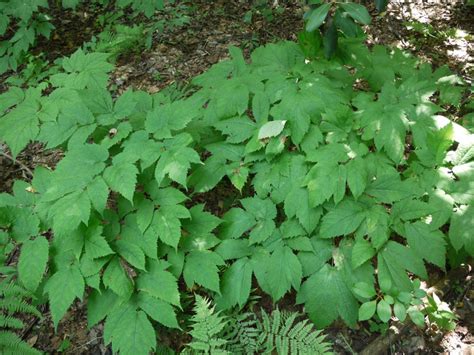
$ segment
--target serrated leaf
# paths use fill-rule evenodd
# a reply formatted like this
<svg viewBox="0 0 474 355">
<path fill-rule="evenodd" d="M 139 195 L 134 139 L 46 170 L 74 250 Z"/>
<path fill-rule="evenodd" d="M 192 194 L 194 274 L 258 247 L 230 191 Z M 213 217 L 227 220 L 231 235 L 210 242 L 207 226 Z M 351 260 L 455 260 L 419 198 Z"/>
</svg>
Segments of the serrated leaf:
<svg viewBox="0 0 474 355">
<path fill-rule="evenodd" d="M 90 216 L 91 203 L 86 193 L 82 191 L 78 191 L 67 195 L 57 200 L 50 208 L 48 212 L 49 216 L 53 218 L 53 229 L 58 235 L 62 235 L 75 229 L 82 222 L 87 224 Z"/>
<path fill-rule="evenodd" d="M 243 257 L 251 255 L 251 247 L 249 247 L 247 240 L 239 239 L 241 240 L 233 239 L 226 239 L 219 244 L 215 250 L 215 252 L 219 254 L 224 260 L 239 259 L 243 258 Z"/>
<path fill-rule="evenodd" d="M 93 258 L 98 258 L 115 253 L 110 247 L 108 243 L 102 234 L 102 227 L 96 227 L 88 229 L 84 242 L 85 252 L 88 258 L 95 259 Z"/>
<path fill-rule="evenodd" d="M 269 287 L 271 295 L 274 301 L 278 300 L 293 287 L 296 291 L 299 289 L 302 278 L 302 268 L 298 259 L 291 249 L 285 246 L 277 249 L 273 252 L 268 262 L 266 270 L 266 277 Z"/>
<path fill-rule="evenodd" d="M 144 233 L 145 231 L 150 225 L 153 219 L 154 211 L 155 207 L 153 202 L 145 198 L 141 200 L 136 204 L 137 208 L 137 225 L 141 232 Z"/>
<path fill-rule="evenodd" d="M 115 256 L 109 263 L 103 274 L 102 279 L 105 287 L 109 288 L 118 295 L 122 297 L 129 296 L 133 289 L 133 286 L 130 278 L 121 264 L 119 258 Z"/>
<path fill-rule="evenodd" d="M 227 169 L 225 159 L 218 156 L 212 156 L 205 160 L 203 165 L 199 167 L 193 171 L 189 178 L 189 184 L 193 187 L 196 192 L 205 192 L 210 190 L 216 186 L 222 179 L 226 174 Z"/>
<path fill-rule="evenodd" d="M 245 185 L 248 179 L 249 174 L 250 172 L 248 168 L 244 166 L 238 166 L 237 168 L 233 169 L 232 170 L 230 174 L 228 172 L 227 174 L 230 179 L 231 183 L 240 191 L 242 191 L 242 189 Z"/>
<path fill-rule="evenodd" d="M 157 262 L 155 261 L 151 263 L 148 272 L 142 272 L 137 280 L 137 288 L 142 291 L 152 296 L 179 307 L 180 305 L 180 297 L 176 277 L 169 272 L 163 269 L 163 267 Z"/>
<path fill-rule="evenodd" d="M 353 195 L 356 199 L 361 196 L 365 189 L 367 185 L 368 178 L 365 164 L 363 159 L 359 157 L 355 157 L 357 158 L 350 160 L 347 164 L 347 182 L 350 189 Z"/>
<path fill-rule="evenodd" d="M 259 130 L 258 135 L 258 139 L 260 140 L 272 137 L 275 137 L 279 135 L 283 130 L 287 121 L 285 120 L 273 120 L 275 121 L 270 121 L 264 124 Z"/>
<path fill-rule="evenodd" d="M 407 274 L 407 270 L 414 273 L 423 278 L 428 277 L 422 260 L 414 254 L 414 253 L 411 249 L 393 241 L 389 241 L 383 249 L 377 254 L 378 260 L 377 264 L 379 268 L 378 275 L 379 283 L 382 291 L 387 292 L 393 287 L 394 287 L 400 291 L 411 291 L 412 287 L 411 282 Z"/>
<path fill-rule="evenodd" d="M 87 313 L 88 327 L 91 328 L 106 317 L 106 316 L 115 305 L 119 298 L 115 293 L 110 290 L 104 291 L 93 290 L 88 296 L 87 301 Z"/>
<path fill-rule="evenodd" d="M 366 212 L 364 206 L 354 201 L 348 200 L 344 200 L 337 206 L 333 210 L 329 212 L 322 218 L 322 222 L 320 230 L 320 236 L 323 238 L 330 238 L 343 235 L 347 235 L 355 231 L 366 217 Z"/>
<path fill-rule="evenodd" d="M 284 203 L 284 208 L 286 216 L 289 218 L 296 216 L 298 220 L 303 227 L 308 233 L 312 233 L 317 226 L 319 222 L 322 212 L 322 208 L 315 208 L 310 205 L 309 196 L 307 189 L 300 187 L 295 187 L 286 197 Z"/>
<path fill-rule="evenodd" d="M 263 200 L 257 197 L 250 197 L 240 200 L 240 202 L 247 212 L 254 216 L 256 223 L 250 232 L 249 237 L 250 244 L 260 243 L 268 239 L 272 234 L 275 229 L 275 223 L 273 219 L 275 218 L 277 213 L 276 208 L 272 201 L 268 199 Z"/>
<path fill-rule="evenodd" d="M 369 242 L 364 239 L 358 239 L 355 243 L 352 250 L 352 267 L 355 269 L 362 265 L 364 263 L 372 258 L 375 254 L 375 250 L 372 246 L 370 242 Z"/>
<path fill-rule="evenodd" d="M 48 295 L 53 322 L 56 330 L 59 322 L 73 302 L 76 297 L 82 299 L 85 286 L 83 276 L 82 276 L 78 267 L 72 266 L 73 267 L 64 268 L 52 275 L 47 282 L 44 290 Z"/>
<path fill-rule="evenodd" d="M 49 255 L 49 243 L 43 236 L 39 236 L 32 240 L 26 241 L 22 246 L 20 256 L 18 262 L 18 268 L 19 278 L 22 284 L 29 290 L 34 291 L 37 289 L 45 271 Z"/>
<path fill-rule="evenodd" d="M 133 305 L 127 304 L 127 305 L 115 308 L 107 317 L 104 327 L 104 341 L 106 345 L 112 342 L 112 347 L 114 352 L 124 354 L 148 355 L 150 351 L 156 347 L 156 337 L 154 328 L 143 311 L 137 311 Z"/>
<path fill-rule="evenodd" d="M 248 139 L 252 136 L 256 128 L 256 124 L 246 116 L 242 116 L 220 121 L 214 124 L 214 127 L 220 131 L 227 136 L 226 141 L 230 143 L 239 143 L 243 142 Z"/>
<path fill-rule="evenodd" d="M 26 100 L 17 107 L 0 119 L 0 139 L 7 143 L 11 151 L 14 158 L 25 148 L 29 141 L 35 139 L 39 132 L 39 123 L 37 115 L 38 105 L 35 99 Z"/>
<path fill-rule="evenodd" d="M 431 204 L 419 200 L 407 199 L 403 200 L 395 203 L 392 207 L 392 212 L 391 214 L 392 218 L 399 218 L 405 221 L 418 219 L 430 215 L 435 210 Z"/>
<path fill-rule="evenodd" d="M 256 222 L 254 216 L 248 212 L 240 208 L 232 208 L 224 215 L 223 219 L 223 223 L 220 229 L 220 234 L 219 234 L 222 239 L 227 239 L 231 238 L 233 239 L 238 238 L 244 233 L 254 226 Z"/>
<path fill-rule="evenodd" d="M 406 236 L 408 244 L 413 250 L 419 256 L 443 269 L 445 268 L 446 252 L 446 244 L 443 233 L 439 231 L 434 231 L 430 229 L 430 226 L 422 222 L 417 222 L 410 224 L 405 224 L 404 229 L 405 227 Z"/>
<path fill-rule="evenodd" d="M 140 270 L 145 270 L 145 255 L 141 248 L 135 244 L 132 243 L 126 240 L 117 240 L 115 243 L 115 247 L 119 255 L 124 259 L 131 265 Z"/>
<path fill-rule="evenodd" d="M 299 259 L 303 269 L 303 273 L 304 277 L 310 276 L 316 272 L 324 266 L 328 260 L 332 257 L 333 245 L 329 240 L 325 240 L 314 237 L 311 239 L 311 243 L 314 249 L 310 252 L 300 252 L 298 255 L 298 259 Z"/>
<path fill-rule="evenodd" d="M 189 211 L 191 217 L 189 221 L 184 224 L 183 228 L 191 234 L 199 236 L 203 236 L 212 232 L 217 227 L 222 223 L 221 219 L 208 212 L 204 211 L 204 205 L 200 204 L 192 207 Z"/>
<path fill-rule="evenodd" d="M 137 303 L 140 308 L 148 314 L 151 318 L 167 327 L 171 328 L 180 329 L 176 316 L 175 310 L 170 304 L 142 292 L 138 294 L 138 299 Z"/>
<path fill-rule="evenodd" d="M 123 163 L 114 164 L 105 169 L 103 177 L 111 189 L 119 193 L 127 199 L 133 203 L 133 196 L 135 191 L 135 187 L 137 180 L 138 169 L 134 164 L 130 163 L 122 162 Z"/>
<path fill-rule="evenodd" d="M 405 181 L 401 181 L 399 176 L 395 174 L 384 174 L 376 179 L 376 180 L 370 183 L 365 192 L 367 194 L 376 198 L 380 201 L 386 203 L 392 203 L 414 195 L 418 192 L 410 183 Z"/>
<path fill-rule="evenodd" d="M 218 254 L 210 251 L 200 250 L 198 251 L 193 251 L 187 255 L 185 265 L 183 271 L 184 280 L 189 288 L 193 287 L 194 283 L 196 283 L 220 294 L 220 285 L 218 271 L 218 266 L 224 265 L 224 262 Z"/>
<path fill-rule="evenodd" d="M 255 119 L 257 123 L 262 123 L 266 121 L 267 121 L 269 113 L 270 105 L 269 101 L 265 93 L 261 91 L 257 92 L 257 94 L 256 92 L 252 101 L 252 112 Z"/>
<path fill-rule="evenodd" d="M 472 231 L 474 230 L 474 204 L 467 206 L 460 206 L 453 214 L 451 218 L 451 223 L 449 231 L 449 238 L 451 243 L 457 251 L 464 246 L 465 249 L 471 256 L 474 255 L 474 235 Z"/>
<path fill-rule="evenodd" d="M 159 209 L 160 210 L 156 210 L 153 219 L 153 227 L 158 234 L 159 238 L 165 243 L 175 248 L 177 248 L 179 242 L 181 237 L 181 223 L 179 219 L 174 215 L 163 210 Z"/>
<path fill-rule="evenodd" d="M 97 176 L 87 187 L 87 192 L 88 196 L 91 201 L 92 205 L 97 212 L 101 213 L 105 210 L 109 194 L 109 190 L 107 185 L 104 180 L 101 176 Z"/>
<path fill-rule="evenodd" d="M 305 308 L 310 318 L 318 328 L 322 328 L 330 324 L 339 316 L 349 325 L 355 325 L 358 317 L 358 304 L 343 278 L 342 273 L 326 264 L 323 268 L 311 276 L 308 280 L 303 283 L 297 296 L 297 303 L 305 303 Z"/>
<path fill-rule="evenodd" d="M 216 299 L 217 306 L 221 309 L 228 309 L 236 305 L 242 308 L 246 303 L 250 294 L 253 270 L 252 265 L 248 258 L 242 257 L 232 264 L 223 274 L 221 280 L 221 285 L 222 295 Z"/>
</svg>

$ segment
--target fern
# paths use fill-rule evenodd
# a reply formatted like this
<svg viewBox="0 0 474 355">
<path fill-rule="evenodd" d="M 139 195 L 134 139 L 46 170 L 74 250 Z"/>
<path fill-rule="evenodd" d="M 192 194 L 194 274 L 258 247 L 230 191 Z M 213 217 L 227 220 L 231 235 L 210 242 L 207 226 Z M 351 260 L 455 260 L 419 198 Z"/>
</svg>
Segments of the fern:
<svg viewBox="0 0 474 355">
<path fill-rule="evenodd" d="M 24 327 L 24 323 L 13 314 L 20 313 L 40 317 L 40 314 L 36 308 L 26 301 L 30 294 L 24 289 L 14 282 L 11 277 L 7 277 L 0 284 L 0 330 L 0 354 L 41 354 L 38 350 L 32 348 L 10 329 L 20 329 Z"/>
<path fill-rule="evenodd" d="M 231 318 L 228 325 L 225 330 L 226 332 L 225 337 L 228 341 L 225 349 L 234 354 L 253 354 L 259 351 L 261 347 L 259 324 L 259 320 L 254 313 L 245 313 L 243 314 L 239 314 Z"/>
<path fill-rule="evenodd" d="M 215 307 L 211 306 L 210 301 L 196 294 L 196 304 L 194 308 L 195 315 L 191 319 L 194 323 L 190 333 L 193 338 L 192 342 L 188 344 L 189 347 L 202 353 L 209 354 L 227 354 L 227 351 L 223 350 L 223 348 L 227 342 L 225 339 L 219 337 L 226 325 L 227 321 L 219 312 L 215 312 Z"/>
<path fill-rule="evenodd" d="M 270 354 L 275 353 L 282 354 L 330 354 L 330 343 L 325 341 L 325 336 L 306 320 L 297 321 L 299 314 L 292 312 L 281 312 L 277 309 L 270 315 L 262 310 L 262 321 L 253 313 L 246 313 L 226 318 L 215 312 L 209 301 L 197 295 L 194 311 L 196 316 L 192 316 L 193 328 L 190 334 L 194 339 L 183 353 L 192 353 L 189 348 L 209 354 L 254 354 L 261 353 Z"/>
<path fill-rule="evenodd" d="M 324 354 L 329 353 L 330 348 L 330 344 L 325 341 L 325 336 L 321 334 L 321 331 L 316 330 L 312 324 L 306 319 L 302 321 L 295 321 L 299 313 L 281 312 L 277 309 L 270 316 L 266 312 L 262 312 L 262 320 L 259 325 L 259 329 L 261 333 L 260 338 L 260 342 L 264 348 L 264 353 L 272 353 L 275 349 L 278 354 Z"/>
<path fill-rule="evenodd" d="M 117 59 L 121 55 L 134 52 L 140 52 L 141 49 L 145 47 L 145 42 L 144 27 L 141 25 L 131 27 L 122 25 L 118 25 L 113 29 L 107 30 L 99 34 L 94 50 L 98 52 L 110 53 L 113 60 Z"/>
</svg>

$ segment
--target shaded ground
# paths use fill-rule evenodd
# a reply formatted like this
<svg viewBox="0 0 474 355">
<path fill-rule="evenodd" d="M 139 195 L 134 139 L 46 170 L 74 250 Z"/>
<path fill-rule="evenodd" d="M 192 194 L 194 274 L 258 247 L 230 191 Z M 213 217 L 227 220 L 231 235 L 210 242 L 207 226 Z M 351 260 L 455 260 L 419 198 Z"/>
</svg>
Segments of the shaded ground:
<svg viewBox="0 0 474 355">
<path fill-rule="evenodd" d="M 252 8 L 245 2 L 220 0 L 211 2 L 200 0 L 192 2 L 195 9 L 189 15 L 191 19 L 188 25 L 156 35 L 154 46 L 150 51 L 120 59 L 112 81 L 120 92 L 130 87 L 155 92 L 174 84 L 181 85 L 227 56 L 229 44 L 241 47 L 247 54 L 258 45 L 283 39 L 296 40 L 296 34 L 302 27 L 303 10 L 296 1 L 281 1 L 281 13 L 274 12 L 271 23 L 255 11 L 251 23 L 244 22 L 244 16 Z M 393 45 L 413 52 L 436 66 L 447 64 L 470 83 L 472 79 L 473 63 L 474 8 L 454 3 L 450 5 L 427 3 L 406 4 L 395 2 L 391 3 L 384 17 L 375 17 L 373 25 L 368 28 L 368 43 Z M 390 344 L 387 351 L 391 353 L 474 353 L 473 342 L 473 301 L 474 293 L 471 276 L 466 274 L 463 279 L 454 282 L 446 289 L 445 298 L 455 308 L 460 320 L 454 332 L 446 334 L 429 328 L 425 331 L 412 327 L 407 328 L 402 337 Z M 49 313 L 37 322 L 30 322 L 31 328 L 24 336 L 30 344 L 48 353 L 54 353 L 61 349 L 68 354 L 105 354 L 111 351 L 102 344 L 102 325 L 87 329 L 85 304 L 77 302 L 59 325 L 58 332 L 54 332 Z M 39 165 L 54 166 L 60 157 L 57 152 L 44 152 L 39 144 L 31 144 L 15 161 L 0 154 L 0 191 L 10 191 L 13 179 L 28 179 L 28 172 L 25 167 L 32 169 Z M 334 343 L 336 353 L 360 352 L 379 335 L 370 332 L 368 324 L 362 323 L 358 329 L 349 329 L 341 323 L 336 323 L 326 332 Z M 70 53 L 72 46 L 70 37 L 41 45 L 55 55 Z M 166 343 L 179 348 L 183 339 L 173 333 L 162 333 Z M 280 308 L 287 309 L 294 307 L 293 295 L 289 295 L 278 303 Z M 225 203 L 226 190 L 220 195 L 212 196 L 213 204 L 218 208 Z M 270 299 L 262 293 L 259 305 L 268 310 L 273 306 Z M 75 22 L 75 26 L 90 28 L 90 21 Z M 74 20 L 73 16 L 62 21 L 62 25 L 67 26 Z M 461 30 L 452 32 L 452 27 Z"/>
</svg>

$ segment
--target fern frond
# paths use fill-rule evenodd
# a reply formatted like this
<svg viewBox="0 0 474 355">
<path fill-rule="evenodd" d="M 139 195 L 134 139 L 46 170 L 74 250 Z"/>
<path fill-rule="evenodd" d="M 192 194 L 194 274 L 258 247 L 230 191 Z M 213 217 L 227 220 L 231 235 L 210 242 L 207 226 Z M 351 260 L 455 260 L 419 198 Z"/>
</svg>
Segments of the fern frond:
<svg viewBox="0 0 474 355">
<path fill-rule="evenodd" d="M 143 26 L 135 26 L 131 27 L 122 25 L 117 25 L 114 29 L 102 32 L 99 36 L 97 46 L 94 50 L 102 52 L 109 53 L 114 57 L 130 52 L 139 50 L 144 44 Z"/>
<path fill-rule="evenodd" d="M 7 331 L 0 331 L 0 353 L 5 355 L 9 354 L 14 355 L 22 354 L 27 355 L 37 355 L 41 354 L 41 352 L 31 347 L 19 337 L 15 333 Z"/>
<path fill-rule="evenodd" d="M 306 320 L 297 322 L 298 313 L 291 313 L 281 312 L 277 309 L 270 315 L 263 311 L 262 314 L 262 321 L 260 324 L 260 341 L 264 348 L 264 353 L 271 353 L 276 350 L 277 354 L 327 354 L 330 350 L 330 344 L 325 341 L 325 336 Z"/>
<path fill-rule="evenodd" d="M 233 354 L 253 354 L 258 352 L 261 345 L 259 339 L 260 332 L 258 328 L 258 320 L 254 313 L 244 313 L 231 318 L 225 330 L 224 338 L 228 340 L 226 346 L 226 350 Z"/>
<path fill-rule="evenodd" d="M 22 299 L 13 299 L 11 296 L 7 298 L 0 299 L 0 310 L 6 311 L 10 313 L 18 313 L 16 312 L 23 313 L 33 315 L 41 318 L 41 313 L 33 306 L 26 301 Z"/>
<path fill-rule="evenodd" d="M 12 316 L 7 315 L 7 316 L 0 314 L 0 328 L 4 328 L 2 329 L 8 328 L 21 329 L 24 327 L 24 323 L 20 320 Z"/>
<path fill-rule="evenodd" d="M 6 277 L 0 284 L 0 330 L 0 354 L 40 354 L 42 353 L 31 347 L 12 331 L 7 331 L 6 328 L 15 329 L 21 329 L 25 326 L 21 320 L 14 316 L 15 313 L 21 313 L 33 315 L 40 317 L 41 315 L 35 307 L 28 303 L 27 299 L 33 297 L 30 293 L 15 282 L 11 277 Z"/>
<path fill-rule="evenodd" d="M 15 297 L 28 297 L 31 293 L 16 283 L 12 281 L 11 282 L 11 277 L 9 277 L 0 282 L 0 297 L 8 298 Z"/>
<path fill-rule="evenodd" d="M 228 354 L 228 352 L 223 349 L 227 342 L 226 340 L 218 336 L 222 331 L 226 325 L 227 321 L 219 312 L 215 312 L 215 307 L 211 306 L 211 302 L 203 297 L 196 295 L 196 303 L 194 309 L 194 313 L 195 313 L 191 319 L 193 323 L 190 333 L 193 338 L 192 342 L 187 346 L 202 353 L 209 354 Z"/>
</svg>

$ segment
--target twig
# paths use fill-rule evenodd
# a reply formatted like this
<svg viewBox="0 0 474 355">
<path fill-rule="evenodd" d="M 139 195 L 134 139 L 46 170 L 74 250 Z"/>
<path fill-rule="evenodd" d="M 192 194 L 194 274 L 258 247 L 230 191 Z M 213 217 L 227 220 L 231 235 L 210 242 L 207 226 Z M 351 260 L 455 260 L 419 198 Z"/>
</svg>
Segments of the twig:
<svg viewBox="0 0 474 355">
<path fill-rule="evenodd" d="M 25 340 L 32 329 L 38 322 L 41 319 L 37 317 L 34 317 L 28 324 L 26 328 L 25 327 L 21 333 L 21 339 Z M 40 308 L 40 312 L 43 313 L 46 311 L 46 305 L 41 305 Z"/>
<path fill-rule="evenodd" d="M 31 178 L 33 178 L 33 173 L 27 166 L 16 159 L 14 158 L 10 155 L 0 150 L 0 155 L 5 157 L 21 167 L 22 170 L 26 172 L 27 175 Z"/>
<path fill-rule="evenodd" d="M 71 351 L 81 349 L 88 346 L 90 344 L 94 342 L 95 341 L 99 340 L 103 338 L 103 336 L 99 336 L 95 338 L 90 340 L 83 344 L 77 346 L 72 349 L 71 350 Z"/>
</svg>

